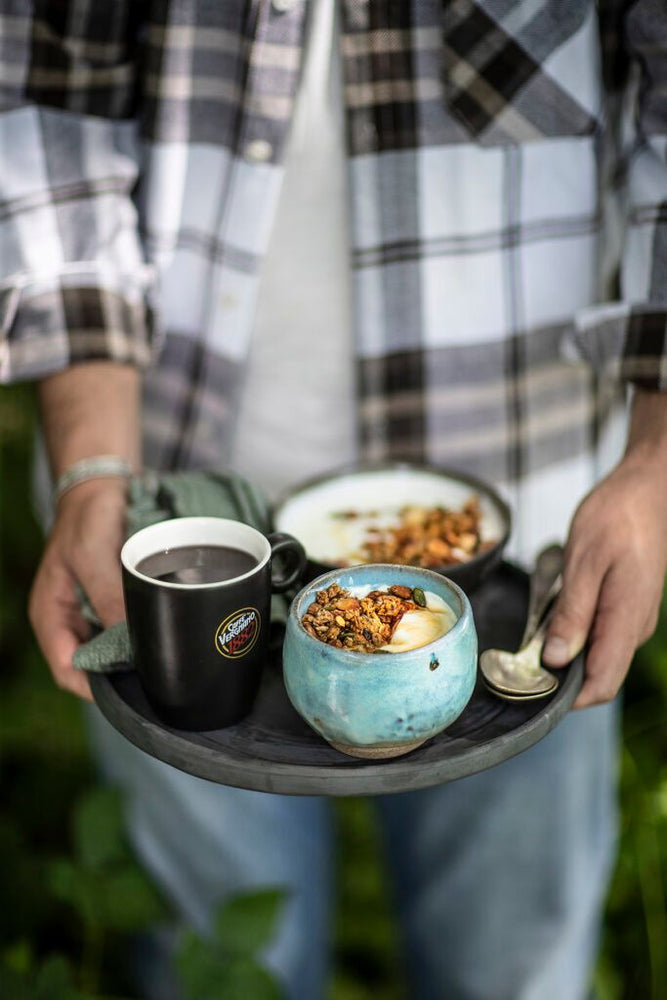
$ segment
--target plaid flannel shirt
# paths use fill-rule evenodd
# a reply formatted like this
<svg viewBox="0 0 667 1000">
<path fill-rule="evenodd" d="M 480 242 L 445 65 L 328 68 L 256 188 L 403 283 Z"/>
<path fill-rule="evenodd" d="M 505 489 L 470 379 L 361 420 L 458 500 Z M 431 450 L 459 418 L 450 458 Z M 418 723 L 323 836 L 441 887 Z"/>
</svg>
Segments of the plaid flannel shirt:
<svg viewBox="0 0 667 1000">
<path fill-rule="evenodd" d="M 654 390 L 667 388 L 667 10 L 656 0 L 341 0 L 343 73 L 349 181 L 361 454 L 370 459 L 402 457 L 457 465 L 504 484 L 528 523 L 544 516 L 544 497 L 566 476 L 580 493 L 599 471 L 599 455 L 624 379 Z M 77 362 L 108 358 L 145 366 L 146 461 L 160 467 L 224 464 L 251 334 L 259 271 L 280 189 L 281 163 L 299 77 L 307 0 L 0 0 L 0 316 L 0 370 L 4 379 L 38 378 Z"/>
</svg>

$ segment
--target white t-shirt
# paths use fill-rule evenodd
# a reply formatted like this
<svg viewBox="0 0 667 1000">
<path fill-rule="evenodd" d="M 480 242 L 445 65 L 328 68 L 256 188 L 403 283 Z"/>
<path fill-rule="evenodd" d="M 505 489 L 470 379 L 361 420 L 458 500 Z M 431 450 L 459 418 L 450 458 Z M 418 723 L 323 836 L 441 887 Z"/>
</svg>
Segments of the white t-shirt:
<svg viewBox="0 0 667 1000">
<path fill-rule="evenodd" d="M 336 0 L 310 0 L 303 71 L 285 158 L 285 171 L 275 223 L 260 278 L 258 308 L 230 464 L 233 469 L 261 487 L 271 499 L 296 482 L 331 469 L 356 457 L 356 397 L 353 355 L 344 133 Z"/>
</svg>

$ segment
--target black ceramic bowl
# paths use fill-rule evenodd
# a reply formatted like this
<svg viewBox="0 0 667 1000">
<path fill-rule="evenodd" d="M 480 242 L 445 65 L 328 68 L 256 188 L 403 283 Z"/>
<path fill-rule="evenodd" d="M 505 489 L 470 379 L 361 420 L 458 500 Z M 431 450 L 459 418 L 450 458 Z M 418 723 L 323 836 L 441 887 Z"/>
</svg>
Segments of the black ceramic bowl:
<svg viewBox="0 0 667 1000">
<path fill-rule="evenodd" d="M 347 555 L 359 546 L 368 518 L 344 516 L 346 512 L 374 515 L 373 520 L 380 524 L 395 521 L 398 511 L 405 506 L 441 506 L 457 510 L 473 495 L 478 497 L 482 511 L 481 540 L 489 545 L 466 561 L 429 568 L 442 573 L 470 592 L 500 561 L 511 530 L 511 514 L 508 506 L 490 485 L 471 476 L 449 468 L 402 462 L 373 465 L 365 464 L 350 465 L 297 485 L 280 499 L 274 509 L 273 517 L 276 530 L 291 533 L 304 545 L 309 559 L 305 581 L 349 562 Z"/>
</svg>

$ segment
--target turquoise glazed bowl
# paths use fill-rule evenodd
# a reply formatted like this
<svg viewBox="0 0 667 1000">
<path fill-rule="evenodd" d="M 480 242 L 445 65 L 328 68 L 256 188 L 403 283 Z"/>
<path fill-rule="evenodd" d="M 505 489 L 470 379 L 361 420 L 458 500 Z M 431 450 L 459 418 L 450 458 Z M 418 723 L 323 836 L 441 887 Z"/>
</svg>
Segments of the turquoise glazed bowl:
<svg viewBox="0 0 667 1000">
<path fill-rule="evenodd" d="M 289 697 L 296 710 L 323 738 L 340 751 L 356 757 L 389 758 L 409 752 L 453 723 L 466 707 L 475 685 L 477 658 L 477 637 L 470 603 L 461 588 L 444 576 L 426 569 L 386 564 L 367 564 L 322 574 L 300 591 L 290 608 L 283 649 L 284 680 Z M 335 583 L 345 589 L 383 589 L 397 584 L 432 592 L 442 598 L 453 611 L 457 621 L 446 634 L 424 646 L 400 653 L 360 653 L 333 647 L 309 635 L 300 621 L 318 591 Z"/>
</svg>

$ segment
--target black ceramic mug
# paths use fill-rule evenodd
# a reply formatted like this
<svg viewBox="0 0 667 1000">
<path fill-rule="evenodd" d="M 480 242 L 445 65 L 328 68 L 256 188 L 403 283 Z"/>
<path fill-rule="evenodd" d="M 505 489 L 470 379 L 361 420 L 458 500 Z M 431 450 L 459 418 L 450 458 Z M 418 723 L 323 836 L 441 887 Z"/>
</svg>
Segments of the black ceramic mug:
<svg viewBox="0 0 667 1000">
<path fill-rule="evenodd" d="M 214 517 L 184 517 L 157 523 L 135 533 L 125 543 L 121 552 L 124 598 L 134 664 L 149 703 L 162 720 L 174 727 L 195 730 L 216 729 L 238 722 L 249 712 L 257 693 L 268 652 L 271 592 L 283 592 L 298 581 L 305 566 L 305 552 L 297 540 L 286 534 L 265 535 L 245 523 Z M 159 555 L 181 554 L 217 547 L 218 559 L 231 558 L 226 571 L 237 575 L 211 582 L 174 582 L 178 580 L 197 578 L 197 573 L 168 573 L 162 576 L 150 575 Z M 273 556 L 284 553 L 289 567 L 284 575 L 278 575 L 272 565 Z"/>
</svg>

